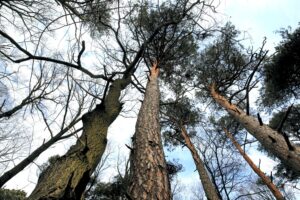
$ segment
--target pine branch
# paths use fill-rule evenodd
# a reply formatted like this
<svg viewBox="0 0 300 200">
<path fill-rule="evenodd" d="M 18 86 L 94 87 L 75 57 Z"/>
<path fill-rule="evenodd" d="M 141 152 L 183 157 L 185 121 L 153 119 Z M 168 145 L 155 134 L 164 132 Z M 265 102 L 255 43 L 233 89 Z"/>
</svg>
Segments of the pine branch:
<svg viewBox="0 0 300 200">
<path fill-rule="evenodd" d="M 257 116 L 260 126 L 263 126 L 263 122 L 261 118 L 259 113 L 257 113 Z"/>
<path fill-rule="evenodd" d="M 278 127 L 277 128 L 277 132 L 280 132 L 281 134 L 283 126 L 288 117 L 288 116 L 290 113 L 293 106 L 293 103 L 292 105 L 288 107 L 287 111 L 286 111 L 284 116 L 281 121 Z"/>
</svg>

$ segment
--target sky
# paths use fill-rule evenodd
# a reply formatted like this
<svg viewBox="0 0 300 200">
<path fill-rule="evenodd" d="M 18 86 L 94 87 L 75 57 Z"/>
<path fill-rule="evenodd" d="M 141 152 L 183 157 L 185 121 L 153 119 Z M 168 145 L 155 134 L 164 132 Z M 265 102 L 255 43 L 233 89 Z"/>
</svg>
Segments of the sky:
<svg viewBox="0 0 300 200">
<path fill-rule="evenodd" d="M 284 1 L 280 0 L 220 0 L 220 5 L 216 8 L 220 15 L 218 21 L 225 23 L 228 21 L 232 22 L 236 27 L 238 29 L 246 33 L 246 38 L 250 38 L 244 44 L 252 46 L 256 49 L 260 47 L 265 36 L 267 38 L 266 49 L 268 49 L 270 53 L 274 53 L 274 48 L 281 40 L 281 36 L 275 32 L 281 28 L 287 28 L 289 25 L 293 29 L 297 28 L 300 21 L 300 0 L 288 0 Z M 196 169 L 189 152 L 186 150 L 177 150 L 173 155 L 177 155 L 173 157 L 180 157 L 181 163 L 183 164 L 185 171 L 179 174 L 179 180 L 183 181 L 184 184 L 198 183 L 199 179 Z M 261 165 L 261 169 L 265 172 L 269 174 L 275 164 L 276 163 L 262 153 L 252 149 L 249 153 L 249 155 L 258 166 L 259 160 L 262 160 Z M 299 196 L 297 199 L 300 199 L 300 192 L 297 196 Z M 189 197 L 185 198 L 189 200 Z"/>
<path fill-rule="evenodd" d="M 221 2 L 217 8 L 218 14 L 218 22 L 225 23 L 230 20 L 237 28 L 243 32 L 245 31 L 248 39 L 245 43 L 245 45 L 253 46 L 255 49 L 260 47 L 265 37 L 267 38 L 266 49 L 269 49 L 270 53 L 274 52 L 274 47 L 280 42 L 281 38 L 279 34 L 275 32 L 281 28 L 286 28 L 290 26 L 294 29 L 298 26 L 298 22 L 300 22 L 300 11 L 299 13 L 300 4 L 300 0 L 289 0 L 285 1 L 279 0 L 220 0 Z M 199 178 L 198 174 L 195 170 L 196 168 L 189 151 L 186 149 L 179 148 L 172 152 L 166 152 L 167 159 L 179 159 L 179 162 L 184 166 L 184 171 L 179 174 L 178 178 L 182 183 L 184 185 L 195 185 L 199 183 Z M 130 119 L 118 118 L 117 120 L 112 126 L 110 130 L 109 139 L 116 142 L 113 142 L 123 149 L 124 141 L 130 142 L 120 123 L 128 127 L 134 127 L 135 119 Z M 259 160 L 263 160 L 260 165 L 262 170 L 269 174 L 275 164 L 273 160 L 265 156 L 263 153 L 253 150 L 248 153 L 253 160 L 258 165 Z M 189 195 L 190 191 L 186 189 L 186 199 L 190 199 Z M 129 128 L 128 133 L 129 135 L 134 133 L 134 129 Z M 118 135 L 121 131 L 125 134 Z"/>
<path fill-rule="evenodd" d="M 258 47 L 262 42 L 264 37 L 267 37 L 267 48 L 272 50 L 275 45 L 280 41 L 280 35 L 275 33 L 275 32 L 281 28 L 287 28 L 289 25 L 293 28 L 297 27 L 300 20 L 300 15 L 299 11 L 300 5 L 300 1 L 296 0 L 288 0 L 284 1 L 280 0 L 221 0 L 220 8 L 220 12 L 224 14 L 224 21 L 229 20 L 240 30 L 248 32 L 253 45 Z"/>
<path fill-rule="evenodd" d="M 248 44 L 258 48 L 266 36 L 267 39 L 266 48 L 272 52 L 274 51 L 274 47 L 281 39 L 279 34 L 276 34 L 276 30 L 290 26 L 294 29 L 298 26 L 298 22 L 300 22 L 300 11 L 299 13 L 300 4 L 300 0 L 229 0 L 219 0 L 220 2 L 217 8 L 218 16 L 218 21 L 225 23 L 230 20 L 239 30 L 247 32 L 247 37 L 249 37 Z M 136 119 L 130 118 L 118 117 L 109 129 L 108 140 L 110 141 L 114 148 L 119 148 L 121 152 L 128 152 L 124 144 L 129 144 L 131 135 L 134 133 L 134 130 Z M 189 152 L 186 150 L 178 149 L 172 153 L 166 153 L 169 158 L 178 158 L 185 168 L 184 172 L 180 173 L 178 179 L 187 185 L 200 182 L 192 159 Z M 36 167 L 19 174 L 7 184 L 7 188 L 16 188 L 23 189 L 28 192 L 32 190 L 36 179 L 32 179 L 32 174 L 36 174 Z M 267 158 L 262 154 L 255 151 L 252 151 L 250 155 L 257 164 L 259 159 L 263 159 L 261 168 L 266 171 L 270 171 L 275 162 Z M 107 181 L 111 177 L 107 176 Z M 189 199 L 188 195 L 185 199 Z"/>
</svg>

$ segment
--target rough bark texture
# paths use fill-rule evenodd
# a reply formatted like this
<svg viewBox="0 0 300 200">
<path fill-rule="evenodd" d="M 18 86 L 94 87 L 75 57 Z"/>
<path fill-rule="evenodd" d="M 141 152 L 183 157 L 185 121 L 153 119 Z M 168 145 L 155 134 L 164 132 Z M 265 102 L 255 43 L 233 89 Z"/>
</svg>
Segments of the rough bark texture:
<svg viewBox="0 0 300 200">
<path fill-rule="evenodd" d="M 182 127 L 181 132 L 181 134 L 184 139 L 186 145 L 190 151 L 194 160 L 201 182 L 207 198 L 209 200 L 219 200 L 218 192 L 216 190 L 206 170 L 205 166 L 198 153 L 196 149 L 190 139 L 185 128 L 186 127 Z"/>
<path fill-rule="evenodd" d="M 131 181 L 129 189 L 129 193 L 132 199 L 137 200 L 170 200 L 170 187 L 167 169 L 160 135 L 159 114 L 159 92 L 157 76 L 158 76 L 158 70 L 155 65 L 152 67 L 150 79 L 147 85 L 144 100 L 138 115 L 136 127 L 136 132 L 133 138 L 133 148 L 131 156 Z"/>
<path fill-rule="evenodd" d="M 230 139 L 239 152 L 243 157 L 256 174 L 258 175 L 267 186 L 273 194 L 277 200 L 283 200 L 285 199 L 277 187 L 272 183 L 271 179 L 264 174 L 252 161 L 250 157 L 245 153 L 241 147 L 228 130 L 224 129 L 225 132 L 228 138 L 230 138 Z"/>
<path fill-rule="evenodd" d="M 121 91 L 130 83 L 130 79 L 123 79 L 116 79 L 111 86 L 104 102 L 100 104 L 92 111 L 84 115 L 82 119 L 83 125 L 83 132 L 76 144 L 71 147 L 65 155 L 57 159 L 55 163 L 47 168 L 40 176 L 36 187 L 28 199 L 32 200 L 44 200 L 48 199 L 71 200 L 80 200 L 83 193 L 92 173 L 99 162 L 105 149 L 107 141 L 106 137 L 109 125 L 115 120 L 121 110 L 122 105 L 119 101 Z"/>
<path fill-rule="evenodd" d="M 74 123 L 72 123 L 64 129 L 60 131 L 60 132 L 35 150 L 28 156 L 23 160 L 11 169 L 3 174 L 0 178 L 0 188 L 8 181 L 17 174 L 21 171 L 31 163 L 41 154 L 46 150 L 53 144 L 59 140 L 60 140 L 62 135 L 68 131 L 76 122 Z"/>
<path fill-rule="evenodd" d="M 228 100 L 216 92 L 213 84 L 210 88 L 211 95 L 218 104 L 227 110 L 227 112 L 247 130 L 251 134 L 261 143 L 264 148 L 270 152 L 279 159 L 289 168 L 295 172 L 295 173 L 300 174 L 300 148 L 291 143 L 294 150 L 290 150 L 282 134 L 270 128 L 269 126 L 261 124 L 259 122 L 255 117 L 247 115 L 244 111 L 240 109 L 234 104 L 230 104 Z"/>
</svg>

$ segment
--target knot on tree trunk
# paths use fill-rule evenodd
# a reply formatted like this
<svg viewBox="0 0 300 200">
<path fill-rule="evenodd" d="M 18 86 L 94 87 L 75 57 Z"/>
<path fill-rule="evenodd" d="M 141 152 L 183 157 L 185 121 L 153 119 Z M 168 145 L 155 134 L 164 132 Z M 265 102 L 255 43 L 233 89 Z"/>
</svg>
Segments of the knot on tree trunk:
<svg viewBox="0 0 300 200">
<path fill-rule="evenodd" d="M 159 73 L 158 63 L 156 60 L 152 65 L 151 69 L 150 70 L 150 79 L 153 79 L 158 77 Z"/>
</svg>

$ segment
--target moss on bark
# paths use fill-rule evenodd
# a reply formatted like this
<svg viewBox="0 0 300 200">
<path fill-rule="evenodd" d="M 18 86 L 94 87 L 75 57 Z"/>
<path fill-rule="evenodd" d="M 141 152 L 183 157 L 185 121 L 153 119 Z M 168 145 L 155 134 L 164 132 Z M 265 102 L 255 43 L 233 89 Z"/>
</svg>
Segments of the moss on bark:
<svg viewBox="0 0 300 200">
<path fill-rule="evenodd" d="M 80 200 L 91 175 L 99 162 L 105 150 L 107 141 L 107 131 L 109 126 L 116 118 L 119 114 L 122 108 L 122 104 L 119 99 L 121 92 L 130 82 L 130 78 L 124 78 L 122 79 L 118 79 L 113 82 L 105 99 L 101 104 L 97 105 L 94 110 L 85 114 L 82 119 L 83 125 L 83 130 L 82 134 L 75 144 L 68 151 L 65 155 L 57 159 L 56 162 L 49 166 L 40 176 L 36 187 L 28 199 L 32 200 L 55 199 L 67 200 L 69 199 L 76 200 Z"/>
</svg>

